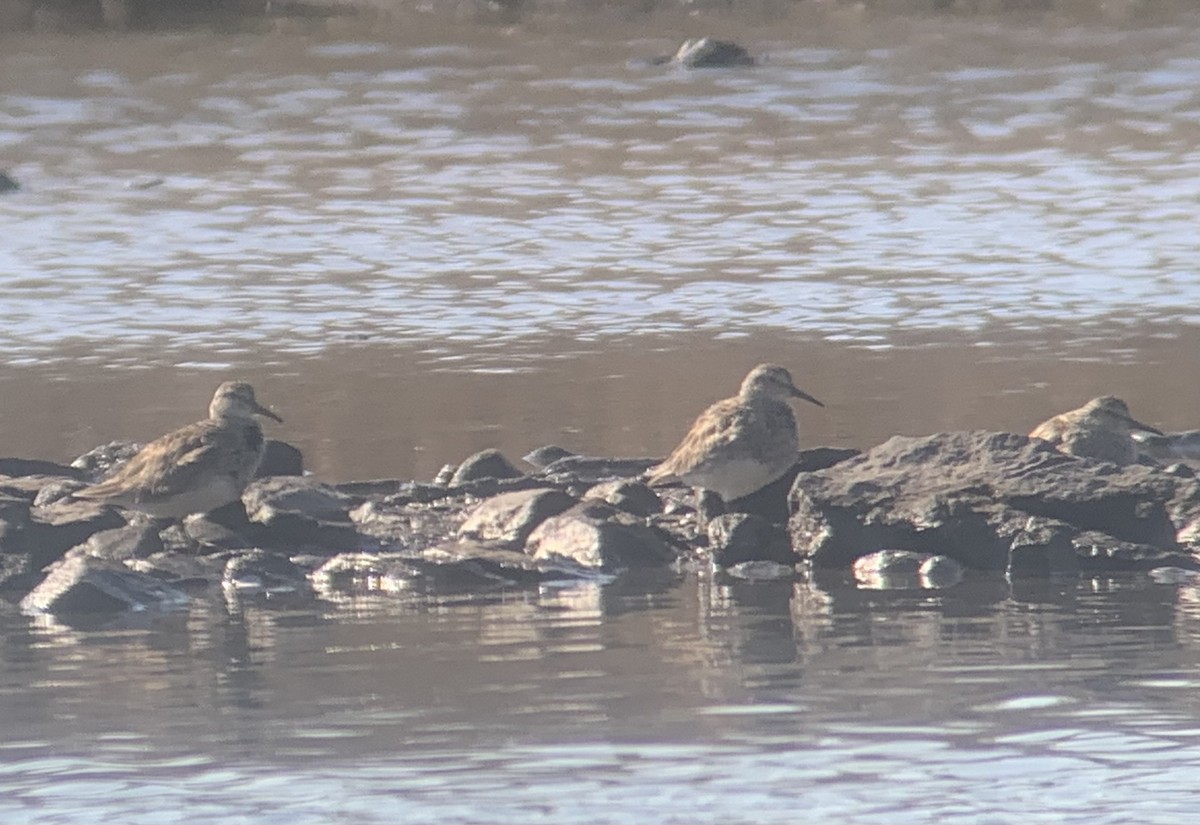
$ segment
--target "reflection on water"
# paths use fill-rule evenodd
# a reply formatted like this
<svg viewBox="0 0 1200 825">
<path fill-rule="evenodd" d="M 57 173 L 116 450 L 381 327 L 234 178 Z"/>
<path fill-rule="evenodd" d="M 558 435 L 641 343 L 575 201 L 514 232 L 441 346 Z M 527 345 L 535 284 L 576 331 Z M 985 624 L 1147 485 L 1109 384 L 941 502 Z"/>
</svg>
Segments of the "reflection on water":
<svg viewBox="0 0 1200 825">
<path fill-rule="evenodd" d="M 999 821 L 1057 814 L 1095 822 L 1174 822 L 1191 804 L 1190 778 L 1200 764 L 1194 613 L 1188 595 L 1138 579 L 1009 584 L 985 578 L 939 594 L 860 591 L 841 581 L 748 584 L 690 578 L 508 593 L 487 600 L 406 600 L 399 596 L 288 604 L 199 602 L 188 614 L 146 619 L 132 626 L 88 631 L 1 617 L 5 745 L 0 750 L 0 816 L 9 821 L 69 822 L 102 811 L 104 819 L 148 823 L 167 810 L 224 822 L 241 815 L 295 820 L 510 822 L 536 813 L 557 822 L 718 821 L 795 822 L 798 797 L 814 820 L 866 821 L 905 813 L 905 821 Z"/>
<path fill-rule="evenodd" d="M 732 391 L 753 362 L 781 361 L 828 407 L 799 413 L 805 444 L 869 446 L 888 436 L 971 426 L 1018 431 L 1098 394 L 1122 395 L 1140 419 L 1167 429 L 1195 429 L 1200 390 L 1190 381 L 1197 344 L 1200 77 L 1194 13 L 1138 28 L 934 16 L 805 27 L 796 18 L 739 20 L 733 33 L 768 60 L 752 72 L 689 72 L 630 67 L 628 59 L 664 51 L 695 22 L 603 19 L 604 24 L 370 26 L 353 20 L 289 29 L 64 37 L 4 34 L 0 51 L 0 161 L 23 187 L 0 198 L 0 453 L 64 459 L 112 438 L 144 438 L 201 416 L 216 383 L 236 369 L 288 420 L 271 434 L 296 442 L 320 477 L 423 476 L 484 446 L 516 456 L 547 441 L 594 454 L 663 454 L 702 406 Z M 502 593 L 486 599 L 407 599 L 401 594 L 311 603 L 198 601 L 189 612 L 85 630 L 0 612 L 0 821 L 706 822 L 1183 821 L 1199 759 L 1195 666 L 1200 598 L 1139 579 L 1029 583 L 975 580 L 940 594 L 858 591 L 845 582 L 741 583 L 685 579 Z"/>
</svg>

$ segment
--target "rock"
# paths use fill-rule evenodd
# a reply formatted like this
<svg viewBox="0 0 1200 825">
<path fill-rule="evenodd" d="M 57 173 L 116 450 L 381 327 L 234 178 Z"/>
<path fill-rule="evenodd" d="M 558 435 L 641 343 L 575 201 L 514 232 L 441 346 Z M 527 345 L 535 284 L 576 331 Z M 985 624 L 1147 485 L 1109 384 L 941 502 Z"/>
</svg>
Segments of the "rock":
<svg viewBox="0 0 1200 825">
<path fill-rule="evenodd" d="M 555 461 L 543 469 L 542 476 L 548 480 L 558 483 L 594 483 L 608 480 L 640 477 L 648 470 L 659 463 L 662 459 L 650 458 L 613 458 L 570 455 Z"/>
<path fill-rule="evenodd" d="M 40 484 L 32 503 L 38 507 L 48 506 L 57 502 L 71 500 L 72 494 L 87 486 L 87 482 L 72 479 L 37 477 Z"/>
<path fill-rule="evenodd" d="M 14 458 L 0 458 L 0 476 L 20 477 L 31 476 L 40 476 L 78 479 L 83 480 L 83 472 L 77 468 L 48 461 L 32 459 Z"/>
<path fill-rule="evenodd" d="M 451 479 L 449 486 L 454 487 L 463 486 L 469 482 L 485 479 L 502 479 L 517 478 L 524 475 L 496 449 L 486 449 L 469 457 L 459 465 Z"/>
<path fill-rule="evenodd" d="M 222 575 L 222 587 L 240 592 L 279 593 L 305 592 L 310 590 L 306 571 L 284 555 L 256 549 L 234 554 L 227 562 Z"/>
<path fill-rule="evenodd" d="M 561 459 L 576 456 L 572 452 L 556 445 L 546 445 L 535 449 L 523 456 L 522 460 L 539 470 L 544 469 L 553 463 Z"/>
<path fill-rule="evenodd" d="M 252 524 L 246 517 L 244 509 L 236 502 L 206 514 L 193 514 L 186 517 L 180 525 L 182 532 L 196 552 L 204 554 L 235 550 L 244 550 L 253 548 L 262 529 L 260 525 Z"/>
<path fill-rule="evenodd" d="M 303 476 L 303 457 L 301 451 L 296 447 L 285 442 L 273 439 L 266 439 L 265 444 L 264 454 L 256 473 L 255 478 L 264 478 L 274 476 Z"/>
<path fill-rule="evenodd" d="M 7 172 L 0 171 L 0 193 L 6 193 L 20 190 L 20 186 L 15 179 L 10 176 Z"/>
<path fill-rule="evenodd" d="M 359 536 L 350 521 L 349 512 L 359 501 L 309 477 L 279 476 L 253 481 L 243 493 L 242 501 L 249 519 L 265 528 L 254 537 L 263 545 L 294 550 L 300 548 L 322 548 L 332 552 L 359 548 Z"/>
<path fill-rule="evenodd" d="M 662 512 L 663 506 L 660 498 L 648 484 L 630 479 L 616 479 L 599 483 L 588 489 L 584 496 L 585 500 L 604 501 L 620 510 L 635 516 L 646 517 Z"/>
<path fill-rule="evenodd" d="M 1145 466 L 1121 467 L 1062 454 L 1043 441 L 1008 433 L 952 432 L 921 438 L 894 438 L 870 451 L 821 471 L 798 474 L 791 492 L 789 529 L 795 550 L 818 566 L 848 566 L 859 556 L 886 549 L 948 556 L 971 568 L 1044 574 L 1055 570 L 1132 568 L 1157 563 L 1179 554 L 1175 521 L 1200 513 L 1200 486 L 1193 480 L 1167 475 Z M 1092 530 L 1119 542 L 1158 548 L 1157 559 L 1127 547 L 1097 554 L 1078 544 L 1076 538 Z"/>
<path fill-rule="evenodd" d="M 25 611 L 60 614 L 135 611 L 150 609 L 175 609 L 188 604 L 187 594 L 155 577 L 129 569 L 120 564 L 81 554 L 67 559 L 55 566 L 41 583 L 22 599 L 21 606 Z"/>
<path fill-rule="evenodd" d="M 70 467 L 82 472 L 86 480 L 94 482 L 99 480 L 108 475 L 135 455 L 144 445 L 136 442 L 114 441 L 97 447 L 78 457 L 71 462 Z"/>
<path fill-rule="evenodd" d="M 782 564 L 770 561 L 750 561 L 737 564 L 725 569 L 726 574 L 735 578 L 747 581 L 773 581 L 792 578 L 796 575 L 795 566 L 790 564 Z"/>
<path fill-rule="evenodd" d="M 121 562 L 128 559 L 148 557 L 163 550 L 163 543 L 156 524 L 148 521 L 100 531 L 91 535 L 86 541 L 75 549 L 93 557 L 114 562 Z"/>
<path fill-rule="evenodd" d="M 853 575 L 861 587 L 872 589 L 898 589 L 943 588 L 960 582 L 965 571 L 959 563 L 945 556 L 922 554 L 909 551 L 883 550 L 858 558 L 853 564 Z"/>
<path fill-rule="evenodd" d="M 30 508 L 28 523 L 13 537 L 15 548 L 29 555 L 32 566 L 39 570 L 62 557 L 69 549 L 84 542 L 92 535 L 101 531 L 125 526 L 126 522 L 117 511 L 111 508 L 79 502 L 60 502 L 44 507 Z"/>
<path fill-rule="evenodd" d="M 458 465 L 452 464 L 444 464 L 435 475 L 432 483 L 437 486 L 448 487 L 451 483 L 458 469 Z"/>
<path fill-rule="evenodd" d="M 965 575 L 965 569 L 959 562 L 946 556 L 937 555 L 927 558 L 921 565 L 918 571 L 923 587 L 927 589 L 940 589 L 950 587 L 962 581 Z"/>
<path fill-rule="evenodd" d="M 534 489 L 504 493 L 485 500 L 470 513 L 458 531 L 460 537 L 493 542 L 515 549 L 521 548 L 534 529 L 548 518 L 560 514 L 575 504 L 577 499 L 559 490 L 547 488 Z"/>
<path fill-rule="evenodd" d="M 745 48 L 732 41 L 704 37 L 685 40 L 673 55 L 666 55 L 653 58 L 646 62 L 652 65 L 670 64 L 692 69 L 744 67 L 756 65 L 756 61 Z"/>
<path fill-rule="evenodd" d="M 792 548 L 788 533 L 783 527 L 754 515 L 738 513 L 720 515 L 708 523 L 709 548 L 713 563 L 722 567 L 732 567 L 743 563 L 763 561 L 786 565 L 794 565 L 798 558 Z"/>
<path fill-rule="evenodd" d="M 605 571 L 627 568 L 650 567 L 669 564 L 676 556 L 657 531 L 644 525 L 623 519 L 614 507 L 596 502 L 582 503 L 544 522 L 533 531 L 526 544 L 526 552 L 539 560 L 572 563 L 584 568 Z"/>
</svg>

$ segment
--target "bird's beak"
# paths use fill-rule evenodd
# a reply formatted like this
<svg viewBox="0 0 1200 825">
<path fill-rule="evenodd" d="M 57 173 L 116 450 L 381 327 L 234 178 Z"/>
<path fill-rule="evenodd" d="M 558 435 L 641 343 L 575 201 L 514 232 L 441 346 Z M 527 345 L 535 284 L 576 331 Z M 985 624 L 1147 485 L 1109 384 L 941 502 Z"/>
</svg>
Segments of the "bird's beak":
<svg viewBox="0 0 1200 825">
<path fill-rule="evenodd" d="M 793 387 L 791 393 L 793 397 L 797 397 L 824 408 L 824 404 L 810 395 L 797 388 Z"/>
<path fill-rule="evenodd" d="M 1131 429 L 1148 432 L 1158 435 L 1165 435 L 1159 429 L 1142 423 L 1132 418 L 1124 418 L 1125 421 Z"/>
<path fill-rule="evenodd" d="M 270 418 L 279 423 L 283 423 L 283 419 L 276 413 L 256 403 L 255 406 L 255 412 L 260 415 Z"/>
</svg>

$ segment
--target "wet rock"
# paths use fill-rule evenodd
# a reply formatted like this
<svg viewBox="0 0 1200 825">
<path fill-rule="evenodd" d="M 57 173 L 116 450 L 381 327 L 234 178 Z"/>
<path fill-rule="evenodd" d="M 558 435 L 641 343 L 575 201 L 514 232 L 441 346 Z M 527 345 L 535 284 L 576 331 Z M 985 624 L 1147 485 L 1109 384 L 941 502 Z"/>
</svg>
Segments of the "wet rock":
<svg viewBox="0 0 1200 825">
<path fill-rule="evenodd" d="M 725 573 L 735 578 L 747 581 L 773 581 L 794 578 L 796 574 L 795 566 L 791 564 L 782 564 L 771 561 L 747 561 L 725 568 Z"/>
<path fill-rule="evenodd" d="M 242 592 L 281 593 L 307 592 L 310 588 L 306 570 L 284 555 L 260 550 L 252 550 L 235 554 L 227 561 L 222 578 L 222 587 Z"/>
<path fill-rule="evenodd" d="M 256 472 L 256 478 L 264 478 L 272 476 L 303 476 L 303 457 L 301 451 L 296 447 L 288 443 L 273 439 L 266 439 L 263 458 Z"/>
<path fill-rule="evenodd" d="M 44 507 L 30 508 L 28 521 L 14 538 L 15 546 L 29 555 L 31 564 L 38 570 L 60 558 L 71 548 L 84 542 L 92 535 L 103 530 L 123 527 L 126 523 L 119 513 L 111 508 L 78 502 L 60 502 Z"/>
<path fill-rule="evenodd" d="M 192 514 L 185 518 L 179 526 L 189 543 L 189 551 L 204 554 L 217 552 L 248 549 L 254 546 L 262 528 L 249 522 L 242 507 L 237 502 L 207 514 Z"/>
<path fill-rule="evenodd" d="M 309 477 L 279 476 L 254 481 L 243 491 L 242 502 L 249 520 L 266 528 L 256 535 L 256 540 L 271 547 L 302 548 L 322 548 L 333 551 L 359 548 L 359 537 L 350 521 L 349 511 L 360 502 Z"/>
<path fill-rule="evenodd" d="M 348 514 L 362 538 L 373 542 L 375 547 L 398 551 L 418 551 L 456 534 L 465 517 L 461 503 L 452 505 L 414 503 L 402 498 L 398 500 L 390 499 L 369 500 Z"/>
<path fill-rule="evenodd" d="M 918 571 L 922 586 L 926 589 L 939 589 L 951 587 L 961 582 L 965 576 L 966 570 L 959 562 L 946 556 L 937 555 L 928 558 L 922 563 Z"/>
<path fill-rule="evenodd" d="M 0 593 L 9 594 L 21 594 L 26 593 L 34 587 L 42 576 L 40 572 L 33 569 L 28 556 L 24 554 L 14 554 L 0 553 Z"/>
<path fill-rule="evenodd" d="M 188 597 L 183 591 L 152 576 L 132 570 L 120 564 L 80 554 L 64 560 L 53 568 L 42 582 L 21 600 L 21 608 L 26 611 L 58 614 L 123 612 L 151 609 L 174 609 L 187 605 Z"/>
<path fill-rule="evenodd" d="M 164 547 L 157 525 L 151 522 L 142 522 L 100 531 L 91 535 L 85 542 L 76 549 L 89 556 L 113 562 L 119 562 L 135 558 L 144 558 L 163 551 Z"/>
<path fill-rule="evenodd" d="M 1145 466 L 1122 467 L 1063 454 L 1041 440 L 1006 433 L 952 432 L 921 438 L 894 438 L 862 455 L 839 463 L 826 470 L 798 475 L 790 494 L 792 543 L 798 552 L 820 566 L 847 566 L 860 556 L 883 549 L 909 550 L 930 555 L 944 554 L 973 569 L 1007 570 L 1014 562 L 1022 571 L 1042 574 L 1062 569 L 1114 569 L 1151 563 L 1151 558 L 1126 549 L 1093 554 L 1074 539 L 1092 530 L 1124 543 L 1150 545 L 1167 554 L 1179 554 L 1175 520 L 1200 512 L 1200 488 L 1194 480 L 1167 475 Z"/>
<path fill-rule="evenodd" d="M 927 589 L 948 587 L 960 582 L 965 572 L 959 563 L 945 556 L 932 555 L 896 550 L 884 550 L 857 558 L 852 568 L 854 577 L 861 587 L 872 589 Z"/>
<path fill-rule="evenodd" d="M 558 460 L 577 455 L 572 452 L 556 445 L 546 445 L 535 449 L 523 456 L 522 460 L 539 470 L 543 470 Z"/>
<path fill-rule="evenodd" d="M 657 531 L 623 515 L 612 506 L 588 501 L 542 523 L 530 536 L 525 550 L 536 559 L 552 562 L 570 562 L 585 568 L 606 571 L 626 568 L 649 567 L 669 564 L 676 556 Z"/>
<path fill-rule="evenodd" d="M 413 482 L 396 479 L 373 479 L 366 480 L 336 483 L 328 486 L 337 493 L 359 500 L 364 500 L 368 498 L 381 498 L 399 494 L 407 487 L 414 486 Z"/>
<path fill-rule="evenodd" d="M 0 170 L 0 193 L 6 193 L 20 191 L 20 186 L 15 179 L 6 172 Z"/>
<path fill-rule="evenodd" d="M 662 512 L 663 506 L 661 499 L 647 483 L 628 479 L 616 479 L 597 484 L 588 489 L 584 496 L 585 500 L 604 501 L 618 509 L 635 516 L 646 517 Z"/>
<path fill-rule="evenodd" d="M 576 499 L 560 490 L 549 488 L 534 489 L 504 493 L 485 500 L 470 513 L 458 531 L 460 537 L 493 542 L 515 549 L 522 547 L 526 540 L 536 527 L 548 518 L 560 514 L 575 504 Z"/>
<path fill-rule="evenodd" d="M 530 584 L 564 576 L 564 567 L 537 561 L 524 552 L 473 541 L 458 541 L 429 548 L 422 553 L 422 570 L 428 584 L 444 589 L 471 589 L 482 586 Z"/>
<path fill-rule="evenodd" d="M 201 555 L 186 555 L 170 550 L 165 550 L 145 557 L 129 559 L 124 562 L 126 567 L 168 582 L 174 587 L 189 593 L 199 592 L 222 581 L 227 560 L 223 554 Z"/>
<path fill-rule="evenodd" d="M 756 61 L 745 48 L 734 42 L 709 37 L 685 40 L 674 54 L 655 57 L 646 62 L 652 65 L 670 64 L 692 69 L 744 67 L 756 65 Z"/>
<path fill-rule="evenodd" d="M 754 515 L 739 513 L 720 515 L 708 522 L 709 550 L 713 563 L 722 567 L 730 567 L 747 562 L 764 561 L 793 566 L 797 559 L 786 530 L 781 526 Z"/>
<path fill-rule="evenodd" d="M 410 590 L 414 582 L 423 576 L 419 566 L 419 559 L 408 553 L 373 553 L 349 552 L 335 555 L 309 575 L 316 593 L 326 598 L 335 598 L 343 594 L 351 595 L 376 592 L 391 593 Z"/>
<path fill-rule="evenodd" d="M 485 479 L 502 479 L 517 478 L 523 475 L 512 463 L 497 450 L 493 449 L 486 449 L 471 456 L 461 463 L 450 481 L 450 487 L 456 487 L 463 486 L 469 482 Z"/>
<path fill-rule="evenodd" d="M 449 486 L 452 482 L 454 476 L 458 469 L 458 465 L 452 464 L 444 464 L 435 476 L 433 480 L 433 484 L 444 487 Z"/>
</svg>

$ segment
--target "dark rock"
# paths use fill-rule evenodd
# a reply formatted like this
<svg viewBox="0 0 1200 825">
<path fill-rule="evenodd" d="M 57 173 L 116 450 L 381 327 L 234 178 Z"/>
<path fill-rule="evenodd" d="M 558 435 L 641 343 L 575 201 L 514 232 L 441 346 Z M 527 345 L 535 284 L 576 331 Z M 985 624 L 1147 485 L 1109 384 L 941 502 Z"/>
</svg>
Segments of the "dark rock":
<svg viewBox="0 0 1200 825">
<path fill-rule="evenodd" d="M 16 548 L 28 554 L 33 568 L 40 569 L 62 557 L 67 550 L 86 541 L 90 536 L 103 530 L 123 527 L 126 523 L 119 513 L 111 508 L 79 502 L 60 502 L 44 507 L 31 508 L 29 522 L 13 537 Z"/>
<path fill-rule="evenodd" d="M 472 589 L 476 587 L 535 583 L 554 578 L 564 578 L 564 573 L 578 575 L 578 571 L 564 571 L 562 567 L 537 561 L 524 552 L 471 541 L 462 541 L 443 544 L 429 548 L 422 553 L 422 571 L 428 583 L 441 589 Z"/>
<path fill-rule="evenodd" d="M 266 528 L 255 534 L 256 541 L 265 546 L 295 550 L 301 548 L 319 548 L 333 552 L 359 548 L 359 536 L 350 521 L 349 510 L 359 502 L 355 499 L 342 494 L 310 477 L 281 476 L 253 481 L 244 491 L 242 499 L 248 519 Z"/>
<path fill-rule="evenodd" d="M 0 193 L 6 193 L 20 190 L 20 186 L 15 179 L 11 177 L 7 172 L 0 171 Z"/>
<path fill-rule="evenodd" d="M 575 504 L 577 499 L 559 490 L 547 488 L 533 489 L 505 493 L 485 500 L 470 513 L 459 529 L 459 536 L 497 543 L 513 549 L 520 549 L 536 527 L 548 518 L 560 514 Z"/>
<path fill-rule="evenodd" d="M 297 447 L 285 442 L 273 439 L 266 439 L 263 458 L 256 472 L 256 478 L 264 478 L 274 476 L 303 476 L 303 457 L 301 452 Z"/>
<path fill-rule="evenodd" d="M 250 549 L 255 546 L 262 527 L 247 520 L 244 509 L 236 502 L 206 514 L 194 514 L 186 517 L 180 525 L 183 533 L 192 545 L 190 551 L 205 554 L 216 552 Z"/>
<path fill-rule="evenodd" d="M 86 541 L 75 549 L 89 556 L 113 562 L 119 562 L 135 558 L 145 558 L 162 551 L 164 547 L 157 525 L 152 522 L 142 522 L 100 531 L 91 535 Z"/>
<path fill-rule="evenodd" d="M 497 450 L 493 449 L 486 449 L 471 456 L 461 463 L 450 481 L 450 487 L 461 487 L 469 482 L 485 479 L 502 479 L 517 478 L 523 475 L 512 463 Z"/>
<path fill-rule="evenodd" d="M 444 464 L 435 476 L 432 483 L 437 486 L 446 487 L 450 485 L 458 469 L 458 465 L 452 464 Z"/>
<path fill-rule="evenodd" d="M 41 476 L 83 479 L 83 472 L 77 468 L 48 461 L 32 459 L 14 458 L 0 458 L 0 475 L 13 477 L 36 476 Z"/>
<path fill-rule="evenodd" d="M 598 484 L 588 489 L 584 496 L 585 500 L 605 501 L 618 509 L 636 516 L 647 517 L 662 512 L 663 507 L 661 499 L 648 484 L 628 479 L 615 479 Z"/>
<path fill-rule="evenodd" d="M 745 67 L 756 65 L 756 61 L 745 48 L 734 42 L 707 37 L 685 40 L 673 55 L 666 55 L 653 58 L 648 61 L 651 65 L 669 64 L 693 69 Z"/>
<path fill-rule="evenodd" d="M 97 447 L 78 457 L 71 462 L 70 466 L 82 472 L 86 480 L 94 482 L 103 478 L 135 455 L 145 445 L 135 442 L 115 441 Z"/>
<path fill-rule="evenodd" d="M 788 533 L 783 527 L 754 515 L 734 513 L 719 516 L 708 523 L 709 550 L 714 564 L 723 567 L 730 567 L 747 562 L 766 561 L 782 564 L 795 564 L 797 557 L 792 548 Z"/>
<path fill-rule="evenodd" d="M 375 546 L 392 550 L 417 552 L 456 534 L 465 516 L 461 503 L 454 506 L 431 505 L 398 500 L 385 499 L 380 501 L 370 500 L 351 512 L 350 517 L 360 535 L 374 542 Z"/>
<path fill-rule="evenodd" d="M 627 479 L 639 477 L 652 467 L 660 463 L 661 459 L 653 458 L 613 458 L 570 455 L 559 459 L 545 467 L 542 474 L 544 478 L 559 483 L 575 482 L 592 483 L 615 479 Z"/>
<path fill-rule="evenodd" d="M 40 503 L 47 503 L 48 495 L 43 495 L 43 491 L 48 487 L 53 488 L 60 487 L 65 490 L 77 489 L 83 486 L 83 482 L 72 480 L 57 476 L 27 475 L 14 477 L 6 476 L 0 476 L 0 495 L 22 498 L 27 502 Z"/>
<path fill-rule="evenodd" d="M 227 560 L 223 554 L 199 555 L 185 555 L 169 550 L 165 550 L 142 558 L 129 559 L 124 564 L 128 568 L 169 582 L 175 587 L 188 592 L 196 592 L 222 581 Z"/>
<path fill-rule="evenodd" d="M 343 494 L 311 477 L 280 476 L 257 480 L 248 485 L 241 498 L 246 514 L 250 521 L 268 525 L 282 514 L 297 514 L 314 521 L 320 520 L 349 522 L 349 510 L 359 504 L 360 500 Z"/>
<path fill-rule="evenodd" d="M 21 608 L 30 612 L 63 614 L 78 613 L 106 613 L 150 609 L 174 609 L 186 605 L 188 600 L 186 593 L 152 576 L 126 568 L 122 565 L 81 554 L 65 559 L 51 570 L 44 580 L 21 601 Z"/>
<path fill-rule="evenodd" d="M 11 594 L 21 594 L 26 593 L 35 586 L 42 575 L 40 571 L 34 570 L 30 563 L 29 556 L 25 554 L 16 554 L 0 553 L 0 593 Z"/>
<path fill-rule="evenodd" d="M 222 578 L 223 587 L 243 592 L 253 591 L 263 593 L 302 592 L 310 590 L 306 570 L 296 564 L 286 556 L 261 550 L 252 550 L 235 554 L 227 561 Z"/>
<path fill-rule="evenodd" d="M 633 520 L 608 505 L 597 502 L 582 503 L 542 523 L 531 535 L 526 545 L 526 551 L 536 559 L 552 562 L 570 562 L 585 568 L 606 571 L 626 568 L 649 567 L 669 564 L 676 556 L 657 531 Z"/>
<path fill-rule="evenodd" d="M 353 499 L 364 500 L 368 498 L 380 498 L 400 494 L 408 487 L 414 486 L 413 482 L 396 479 L 375 479 L 358 481 L 344 482 L 328 485 L 335 492 Z"/>
<path fill-rule="evenodd" d="M 556 445 L 547 445 L 536 448 L 521 458 L 522 460 L 539 470 L 544 469 L 553 463 L 561 459 L 574 456 L 573 452 Z"/>
<path fill-rule="evenodd" d="M 1150 559 L 1128 548 L 1095 554 L 1075 542 L 1079 534 L 1095 530 L 1123 543 L 1151 545 L 1168 553 L 1179 553 L 1175 522 L 1200 512 L 1200 486 L 1193 480 L 1174 477 L 1143 466 L 1122 467 L 1066 455 L 1040 440 L 1008 433 L 952 432 L 921 438 L 894 438 L 863 455 L 843 461 L 824 471 L 798 474 L 789 499 L 793 513 L 789 523 L 794 548 L 818 566 L 847 566 L 860 556 L 883 549 L 910 550 L 931 555 L 947 555 L 970 568 L 1000 570 L 1013 567 L 1037 573 L 1074 569 L 1114 569 L 1118 565 L 1141 566 Z"/>
</svg>

